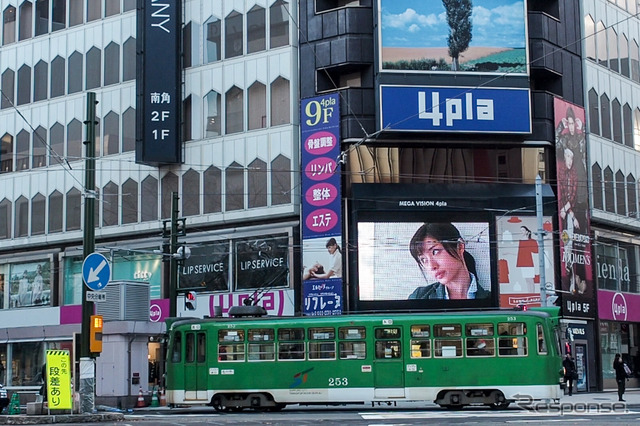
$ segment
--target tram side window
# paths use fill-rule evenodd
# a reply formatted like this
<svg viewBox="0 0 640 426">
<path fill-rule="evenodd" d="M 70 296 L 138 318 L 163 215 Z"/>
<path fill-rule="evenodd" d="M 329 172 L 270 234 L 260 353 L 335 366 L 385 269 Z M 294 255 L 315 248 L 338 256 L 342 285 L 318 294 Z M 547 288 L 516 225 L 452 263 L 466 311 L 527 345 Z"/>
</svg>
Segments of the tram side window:
<svg viewBox="0 0 640 426">
<path fill-rule="evenodd" d="M 401 358 L 401 342 L 398 340 L 380 340 L 376 342 L 376 359 L 390 359 Z"/>
<path fill-rule="evenodd" d="M 430 336 L 430 325 L 411 325 L 411 358 L 430 358 L 431 347 L 429 338 Z"/>
<path fill-rule="evenodd" d="M 188 362 L 194 362 L 195 360 L 195 337 L 194 333 L 187 333 L 186 336 L 186 352 L 185 361 Z"/>
<path fill-rule="evenodd" d="M 278 340 L 280 341 L 278 345 L 278 360 L 305 360 L 305 351 L 304 338 L 305 334 L 303 328 L 284 328 L 278 330 Z"/>
<path fill-rule="evenodd" d="M 470 337 L 481 336 L 494 336 L 494 324 L 484 323 L 482 324 L 466 324 L 465 328 L 466 330 L 466 336 Z"/>
<path fill-rule="evenodd" d="M 309 344 L 309 359 L 335 359 L 336 346 L 335 341 L 327 341 L 335 339 L 335 329 L 332 327 L 320 327 L 316 328 L 309 328 L 308 332 Z"/>
<path fill-rule="evenodd" d="M 206 334 L 203 332 L 201 332 L 197 334 L 197 363 L 201 363 L 205 362 L 206 358 Z"/>
<path fill-rule="evenodd" d="M 338 330 L 339 337 L 342 341 L 342 339 L 364 339 L 366 336 L 366 331 L 365 327 L 357 327 L 353 326 L 351 327 L 340 327 Z"/>
<path fill-rule="evenodd" d="M 460 324 L 438 324 L 433 326 L 434 338 L 434 357 L 462 357 L 462 328 Z"/>
<path fill-rule="evenodd" d="M 248 345 L 248 361 L 256 361 L 267 360 L 271 361 L 275 359 L 275 331 L 272 329 L 249 329 L 247 333 L 249 342 Z M 253 343 L 258 342 L 260 343 Z"/>
<path fill-rule="evenodd" d="M 546 355 L 548 353 L 547 346 L 544 334 L 544 330 L 542 324 L 538 323 L 537 326 L 538 349 L 538 354 L 542 354 Z"/>
<path fill-rule="evenodd" d="M 179 363 L 181 362 L 182 348 L 182 333 L 180 332 L 175 332 L 174 335 L 172 351 L 171 362 L 175 363 Z"/>
<path fill-rule="evenodd" d="M 352 341 L 358 339 L 364 339 L 366 336 L 366 331 L 365 327 L 355 326 L 348 327 L 338 327 L 338 335 L 340 340 L 339 345 L 339 355 L 340 359 L 366 359 L 366 342 L 362 341 Z"/>
<path fill-rule="evenodd" d="M 244 351 L 245 351 L 244 336 L 244 330 L 226 329 L 218 331 L 218 359 L 223 362 L 228 361 L 244 361 L 245 356 Z"/>
<path fill-rule="evenodd" d="M 308 332 L 308 336 L 309 340 L 326 340 L 335 339 L 335 329 L 332 327 L 319 327 L 317 328 L 309 328 Z"/>
<path fill-rule="evenodd" d="M 527 350 L 526 325 L 525 323 L 499 323 L 498 328 L 500 336 L 498 340 L 499 350 L 499 356 L 527 356 L 528 350 Z"/>
<path fill-rule="evenodd" d="M 466 338 L 467 350 L 467 356 L 495 356 L 495 342 L 493 338 Z"/>
</svg>

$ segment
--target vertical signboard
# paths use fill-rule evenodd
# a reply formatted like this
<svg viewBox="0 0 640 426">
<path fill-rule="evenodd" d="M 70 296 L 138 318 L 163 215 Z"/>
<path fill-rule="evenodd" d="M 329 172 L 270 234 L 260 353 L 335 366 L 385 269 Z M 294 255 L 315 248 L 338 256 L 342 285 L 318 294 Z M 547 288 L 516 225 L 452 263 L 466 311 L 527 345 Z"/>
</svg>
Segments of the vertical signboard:
<svg viewBox="0 0 640 426">
<path fill-rule="evenodd" d="M 554 119 L 556 130 L 556 149 L 558 216 L 559 232 L 561 289 L 563 293 L 562 311 L 564 316 L 594 318 L 596 314 L 592 258 L 592 250 L 590 240 L 590 220 L 588 206 L 588 185 L 586 161 L 586 145 L 584 129 L 585 117 L 584 108 L 569 103 L 559 98 L 554 98 Z"/>
<path fill-rule="evenodd" d="M 181 88 L 180 51 L 181 1 L 173 1 L 143 0 L 143 9 L 138 9 L 137 37 L 138 41 L 137 109 L 136 162 L 155 165 L 178 163 L 182 162 L 182 154 L 180 132 Z"/>
<path fill-rule="evenodd" d="M 302 149 L 302 229 L 303 251 L 303 313 L 307 315 L 336 315 L 342 313 L 343 296 L 342 287 L 342 258 L 341 177 L 340 166 L 337 161 L 340 154 L 340 114 L 338 93 L 302 100 L 300 121 Z"/>
<path fill-rule="evenodd" d="M 72 409 L 71 386 L 71 372 L 70 355 L 68 350 L 47 350 L 46 355 L 46 370 L 44 374 L 47 386 L 47 398 L 49 409 Z"/>
</svg>

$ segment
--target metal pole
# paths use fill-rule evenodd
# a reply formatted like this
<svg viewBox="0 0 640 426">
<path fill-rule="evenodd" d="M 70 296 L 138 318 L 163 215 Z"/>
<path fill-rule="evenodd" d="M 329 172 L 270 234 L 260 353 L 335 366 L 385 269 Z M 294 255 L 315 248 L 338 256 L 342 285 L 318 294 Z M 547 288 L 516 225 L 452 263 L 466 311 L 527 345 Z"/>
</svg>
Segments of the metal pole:
<svg viewBox="0 0 640 426">
<path fill-rule="evenodd" d="M 86 147 L 85 163 L 86 161 L 84 193 L 85 197 L 83 251 L 83 260 L 95 251 L 95 200 L 96 196 L 95 187 L 95 140 L 96 118 L 96 92 L 87 92 L 86 139 L 84 143 Z M 80 360 L 80 382 L 81 412 L 86 413 L 94 412 L 95 376 L 94 358 L 91 357 L 89 340 L 90 324 L 91 316 L 94 312 L 94 303 L 86 301 L 87 286 L 82 283 L 82 314 Z"/>
<path fill-rule="evenodd" d="M 169 286 L 170 316 L 176 317 L 177 293 L 178 267 L 177 259 L 173 256 L 177 253 L 178 245 L 178 217 L 179 211 L 178 204 L 179 198 L 177 192 L 172 192 L 172 205 L 171 224 L 170 247 L 170 279 Z"/>
<path fill-rule="evenodd" d="M 545 259 L 544 241 L 545 231 L 543 225 L 543 212 L 542 189 L 542 182 L 541 178 L 538 174 L 535 181 L 536 191 L 536 210 L 538 227 L 538 231 L 537 235 L 538 239 L 539 254 L 539 267 L 540 289 L 541 307 L 547 307 L 546 292 Z"/>
</svg>

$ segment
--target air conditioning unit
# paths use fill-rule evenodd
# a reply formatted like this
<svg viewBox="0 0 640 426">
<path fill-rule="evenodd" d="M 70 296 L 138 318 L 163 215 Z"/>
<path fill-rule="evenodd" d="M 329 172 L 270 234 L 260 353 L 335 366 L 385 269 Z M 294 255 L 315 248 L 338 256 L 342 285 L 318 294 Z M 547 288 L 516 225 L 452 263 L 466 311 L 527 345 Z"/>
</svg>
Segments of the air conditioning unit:
<svg viewBox="0 0 640 426">
<path fill-rule="evenodd" d="M 148 282 L 132 281 L 110 281 L 103 291 L 106 295 L 106 301 L 95 303 L 96 313 L 103 316 L 104 321 L 149 321 L 150 293 L 150 286 Z"/>
</svg>

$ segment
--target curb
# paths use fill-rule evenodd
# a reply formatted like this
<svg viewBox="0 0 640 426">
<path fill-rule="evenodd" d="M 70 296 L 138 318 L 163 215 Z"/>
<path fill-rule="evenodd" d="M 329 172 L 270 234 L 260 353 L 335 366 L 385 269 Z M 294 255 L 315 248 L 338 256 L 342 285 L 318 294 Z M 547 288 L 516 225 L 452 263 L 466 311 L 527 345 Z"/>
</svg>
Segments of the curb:
<svg viewBox="0 0 640 426">
<path fill-rule="evenodd" d="M 103 422 L 119 422 L 124 420 L 124 415 L 121 413 L 107 413 L 103 414 L 71 414 L 49 415 L 0 415 L 0 424 L 17 425 L 42 424 L 69 423 L 80 423 Z"/>
</svg>

